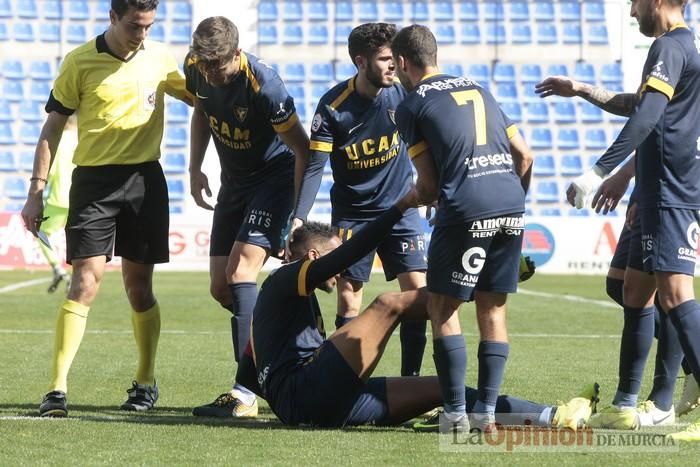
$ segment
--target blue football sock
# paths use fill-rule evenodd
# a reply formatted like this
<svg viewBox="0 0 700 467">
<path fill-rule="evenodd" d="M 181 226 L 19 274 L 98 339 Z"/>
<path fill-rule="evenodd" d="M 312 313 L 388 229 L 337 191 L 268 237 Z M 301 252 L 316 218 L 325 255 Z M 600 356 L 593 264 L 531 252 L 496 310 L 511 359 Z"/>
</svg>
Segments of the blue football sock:
<svg viewBox="0 0 700 467">
<path fill-rule="evenodd" d="M 234 360 L 236 360 L 238 355 L 236 351 L 236 321 L 233 315 L 234 312 L 232 304 L 224 305 L 222 304 L 221 306 L 230 312 L 232 315 L 230 319 L 231 330 L 231 334 L 233 350 Z"/>
<path fill-rule="evenodd" d="M 238 362 L 248 342 L 250 335 L 250 326 L 258 292 L 256 282 L 242 282 L 240 283 L 229 284 L 233 302 L 232 304 L 234 316 L 232 317 L 231 324 L 236 360 Z"/>
<path fill-rule="evenodd" d="M 623 300 L 623 290 L 624 280 L 608 277 L 606 279 L 606 291 L 609 297 L 612 299 L 622 307 L 624 307 Z"/>
<path fill-rule="evenodd" d="M 497 398 L 499 394 L 509 350 L 509 344 L 504 342 L 488 341 L 480 341 L 478 351 L 478 397 L 473 409 L 473 413 L 494 413 L 496 409 Z"/>
<path fill-rule="evenodd" d="M 694 299 L 691 299 L 670 310 L 668 316 L 673 324 L 678 334 L 682 349 L 686 359 L 691 369 L 696 381 L 700 382 L 700 339 L 697 338 L 700 336 L 700 307 Z"/>
<path fill-rule="evenodd" d="M 613 404 L 624 407 L 636 407 L 637 397 L 641 387 L 641 382 L 646 362 L 653 340 L 653 332 L 655 307 L 635 308 L 624 306 L 624 324 L 620 346 L 619 369 L 619 382 Z"/>
<path fill-rule="evenodd" d="M 340 328 L 351 321 L 355 318 L 354 316 L 350 317 L 345 317 L 337 315 L 336 314 L 335 321 L 335 326 L 336 330 Z"/>
<path fill-rule="evenodd" d="M 262 391 L 258 384 L 255 365 L 251 355 L 244 351 L 239 360 L 235 378 L 235 383 L 237 387 L 243 387 L 257 394 L 262 396 Z"/>
<path fill-rule="evenodd" d="M 427 339 L 426 336 L 426 329 L 427 321 L 403 321 L 400 326 L 401 356 L 401 376 L 419 376 Z"/>
<path fill-rule="evenodd" d="M 686 358 L 684 357 L 681 363 L 681 367 L 685 375 L 688 375 L 692 373 L 692 369 Z"/>
<path fill-rule="evenodd" d="M 503 425 L 524 425 L 551 426 L 552 407 L 513 397 L 506 395 L 501 395 L 497 397 L 495 412 L 496 422 Z M 478 392 L 475 388 L 465 387 L 466 392 L 467 412 L 472 414 L 478 397 Z M 550 413 L 547 417 L 540 417 L 548 408 Z"/>
<path fill-rule="evenodd" d="M 456 335 L 444 336 L 433 341 L 434 359 L 441 388 L 445 412 L 456 414 L 466 414 L 466 409 L 465 390 L 464 383 L 466 371 L 467 357 L 464 336 L 460 334 Z"/>
<path fill-rule="evenodd" d="M 654 338 L 658 339 L 661 332 L 661 320 L 664 318 L 661 316 L 663 312 L 659 310 L 659 308 L 655 306 L 654 319 L 654 330 L 653 334 Z"/>
<path fill-rule="evenodd" d="M 647 399 L 654 401 L 657 408 L 666 411 L 670 410 L 673 403 L 673 394 L 680 363 L 683 358 L 683 355 L 680 342 L 676 331 L 669 319 L 663 312 L 658 312 L 659 324 L 659 332 L 655 365 L 655 370 L 652 390 Z"/>
</svg>

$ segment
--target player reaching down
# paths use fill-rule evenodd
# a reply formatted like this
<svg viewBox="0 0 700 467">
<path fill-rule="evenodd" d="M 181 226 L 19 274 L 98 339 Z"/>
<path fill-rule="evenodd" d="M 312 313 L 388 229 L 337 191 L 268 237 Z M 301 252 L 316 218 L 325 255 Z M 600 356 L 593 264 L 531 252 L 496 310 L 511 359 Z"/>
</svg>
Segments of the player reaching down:
<svg viewBox="0 0 700 467">
<path fill-rule="evenodd" d="M 243 383 L 247 373 L 254 374 L 252 363 L 244 352 L 250 331 L 250 322 L 257 295 L 257 275 L 269 257 L 277 255 L 282 246 L 282 233 L 293 206 L 296 179 L 298 187 L 307 160 L 308 138 L 298 118 L 293 101 L 277 73 L 260 59 L 238 47 L 238 29 L 225 17 L 211 17 L 203 20 L 195 29 L 190 53 L 184 62 L 188 90 L 196 96 L 191 125 L 190 181 L 192 196 L 200 207 L 214 210 L 210 249 L 210 290 L 213 297 L 231 313 L 231 329 L 235 359 L 238 363 L 234 387 L 211 403 L 194 408 L 193 413 L 198 416 L 243 417 L 257 416 L 258 408 L 255 394 Z M 221 186 L 214 209 L 204 199 L 202 194 L 210 191 L 207 178 L 201 168 L 210 137 L 214 142 L 221 166 Z"/>
<path fill-rule="evenodd" d="M 427 278 L 428 310 L 433 330 L 434 358 L 442 390 L 446 417 L 462 427 L 468 425 L 464 387 L 467 354 L 457 312 L 463 302 L 475 300 L 480 333 L 478 384 L 478 399 L 470 413 L 471 423 L 475 428 L 488 430 L 493 426 L 495 408 L 509 350 L 506 322 L 506 294 L 516 291 L 519 273 L 525 193 L 529 185 L 532 155 L 516 128 L 504 114 L 491 94 L 471 79 L 443 74 L 437 69 L 437 44 L 431 32 L 425 26 L 413 25 L 400 30 L 391 45 L 398 77 L 410 93 L 396 111 L 396 123 L 419 175 L 416 184 L 422 202 L 427 203 L 439 200 L 435 227 L 429 248 Z"/>
</svg>

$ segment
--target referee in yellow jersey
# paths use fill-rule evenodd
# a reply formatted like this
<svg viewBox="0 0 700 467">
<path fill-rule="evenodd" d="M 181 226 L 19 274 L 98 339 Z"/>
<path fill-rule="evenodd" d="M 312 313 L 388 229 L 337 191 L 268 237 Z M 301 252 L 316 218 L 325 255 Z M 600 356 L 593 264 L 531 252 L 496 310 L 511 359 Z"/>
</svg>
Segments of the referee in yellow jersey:
<svg viewBox="0 0 700 467">
<path fill-rule="evenodd" d="M 122 257 L 122 272 L 125 289 L 132 309 L 132 321 L 138 354 L 138 367 L 126 401 L 121 406 L 122 410 L 143 411 L 152 409 L 159 395 L 153 371 L 160 330 L 160 310 L 152 290 L 153 264 L 168 262 L 169 207 L 166 182 L 158 160 L 163 130 L 165 93 L 191 104 L 192 98 L 185 89 L 185 82 L 174 59 L 164 45 L 145 39 L 155 19 L 158 0 L 112 0 L 109 30 L 66 54 L 46 107 L 48 115 L 37 145 L 29 192 L 22 214 L 26 227 L 36 236 L 44 216 L 42 196 L 50 166 L 68 116 L 78 111 L 78 143 L 73 160 L 76 166 L 70 193 L 68 221 L 66 226 L 67 260 L 73 267 L 71 283 L 67 298 L 59 310 L 56 328 L 51 385 L 39 408 L 41 416 L 67 416 L 67 375 L 84 333 L 89 309 L 97 293 L 107 261 L 115 254 Z"/>
</svg>

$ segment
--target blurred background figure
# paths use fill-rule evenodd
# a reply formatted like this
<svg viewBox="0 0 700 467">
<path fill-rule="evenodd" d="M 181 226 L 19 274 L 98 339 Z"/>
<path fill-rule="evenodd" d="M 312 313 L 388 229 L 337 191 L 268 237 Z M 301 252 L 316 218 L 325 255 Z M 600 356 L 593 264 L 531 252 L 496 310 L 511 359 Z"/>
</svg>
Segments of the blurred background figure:
<svg viewBox="0 0 700 467">
<path fill-rule="evenodd" d="M 76 123 L 77 113 L 69 117 L 54 160 L 49 173 L 47 187 L 48 195 L 45 202 L 44 216 L 48 218 L 41 223 L 41 230 L 49 241 L 53 234 L 65 228 L 68 214 L 69 195 L 72 173 L 74 166 L 72 162 L 73 153 L 77 145 L 77 127 Z M 64 258 L 59 258 L 56 251 L 37 238 L 41 251 L 52 268 L 53 278 L 47 290 L 48 294 L 55 292 L 62 281 L 66 281 L 66 287 L 70 286 L 70 274 L 63 268 Z"/>
</svg>

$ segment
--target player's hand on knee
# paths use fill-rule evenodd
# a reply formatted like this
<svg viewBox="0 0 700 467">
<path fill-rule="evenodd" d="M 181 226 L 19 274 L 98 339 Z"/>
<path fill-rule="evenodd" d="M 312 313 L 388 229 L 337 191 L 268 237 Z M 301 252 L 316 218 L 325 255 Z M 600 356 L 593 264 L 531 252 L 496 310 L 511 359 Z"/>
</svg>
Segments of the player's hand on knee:
<svg viewBox="0 0 700 467">
<path fill-rule="evenodd" d="M 520 257 L 519 278 L 519 282 L 523 282 L 528 280 L 534 275 L 536 270 L 536 266 L 533 260 L 528 256 L 521 255 Z"/>
<path fill-rule="evenodd" d="M 211 197 L 212 193 L 209 185 L 207 176 L 202 171 L 196 171 L 194 172 L 190 172 L 190 186 L 191 194 L 195 202 L 198 206 L 208 210 L 213 210 L 214 208 L 204 200 L 202 193 L 203 191 L 207 197 Z"/>
</svg>

